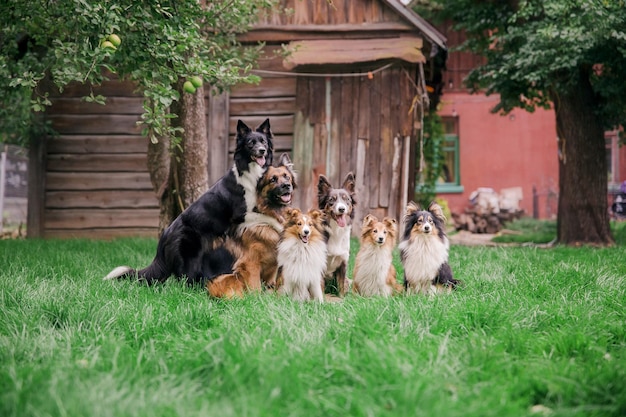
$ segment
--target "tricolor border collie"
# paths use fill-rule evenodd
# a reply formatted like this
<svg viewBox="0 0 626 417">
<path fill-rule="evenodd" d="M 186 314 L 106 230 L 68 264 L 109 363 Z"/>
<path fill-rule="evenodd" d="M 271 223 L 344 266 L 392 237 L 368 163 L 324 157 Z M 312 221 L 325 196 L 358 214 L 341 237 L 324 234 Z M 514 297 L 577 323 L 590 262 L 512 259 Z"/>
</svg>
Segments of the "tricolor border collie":
<svg viewBox="0 0 626 417">
<path fill-rule="evenodd" d="M 256 184 L 273 160 L 273 145 L 269 119 L 267 119 L 253 131 L 240 119 L 237 124 L 236 143 L 233 168 L 220 179 L 204 194 L 175 219 L 160 237 L 155 258 L 148 267 L 138 270 L 125 266 L 115 268 L 103 279 L 136 278 L 150 284 L 164 281 L 172 275 L 186 279 L 188 283 L 201 283 L 222 273 L 231 271 L 234 260 L 227 250 L 222 250 L 224 237 L 236 234 L 238 226 L 245 221 L 247 212 L 251 211 L 256 202 Z"/>
<path fill-rule="evenodd" d="M 324 230 L 328 237 L 328 257 L 326 271 L 324 275 L 326 292 L 336 293 L 340 296 L 345 296 L 349 290 L 350 285 L 347 276 L 347 269 L 350 252 L 350 242 L 352 223 L 354 216 L 354 208 L 356 204 L 355 195 L 355 178 L 353 172 L 348 172 L 341 187 L 335 189 L 324 175 L 320 175 L 318 182 L 318 207 L 325 215 Z"/>
</svg>

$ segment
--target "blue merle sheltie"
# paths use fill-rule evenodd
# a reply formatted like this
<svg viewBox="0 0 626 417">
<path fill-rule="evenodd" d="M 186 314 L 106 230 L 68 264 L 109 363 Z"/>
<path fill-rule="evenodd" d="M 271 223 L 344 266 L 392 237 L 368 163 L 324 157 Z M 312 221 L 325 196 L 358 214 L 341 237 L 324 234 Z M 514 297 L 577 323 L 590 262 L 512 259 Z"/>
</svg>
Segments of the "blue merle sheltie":
<svg viewBox="0 0 626 417">
<path fill-rule="evenodd" d="M 260 125 L 254 131 L 239 119 L 237 126 L 234 166 L 204 194 L 177 217 L 163 233 L 158 243 L 156 256 L 150 265 L 138 271 L 128 266 L 121 266 L 112 270 L 104 279 L 136 278 L 149 284 L 166 281 L 171 275 L 186 279 L 188 283 L 203 283 L 208 279 L 232 270 L 234 260 L 229 252 L 223 248 L 223 242 L 226 237 L 236 234 L 239 226 L 245 222 L 247 215 L 255 205 L 257 183 L 273 159 L 273 138 L 268 118 Z"/>
<path fill-rule="evenodd" d="M 452 271 L 448 262 L 449 250 L 449 241 L 445 232 L 445 223 L 446 219 L 440 206 L 433 201 L 426 210 L 422 210 L 415 202 L 410 202 L 406 209 L 403 220 L 403 231 L 399 248 L 404 269 L 404 283 L 405 291 L 409 294 L 419 293 L 424 294 L 431 294 L 448 291 L 457 287 L 461 282 L 453 278 Z"/>
</svg>

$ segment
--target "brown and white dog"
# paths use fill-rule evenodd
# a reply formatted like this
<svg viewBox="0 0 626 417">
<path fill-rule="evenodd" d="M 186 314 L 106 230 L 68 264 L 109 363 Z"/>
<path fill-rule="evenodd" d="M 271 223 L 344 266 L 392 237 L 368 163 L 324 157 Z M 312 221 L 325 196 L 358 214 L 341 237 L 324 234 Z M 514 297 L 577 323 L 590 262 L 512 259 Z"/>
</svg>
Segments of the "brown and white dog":
<svg viewBox="0 0 626 417">
<path fill-rule="evenodd" d="M 399 247 L 404 268 L 404 285 L 407 293 L 433 294 L 439 292 L 445 292 L 455 288 L 461 283 L 452 277 L 452 271 L 448 262 L 449 246 L 449 241 L 445 232 L 445 223 L 446 219 L 440 206 L 433 201 L 426 210 L 422 210 L 416 203 L 410 202 L 407 206 L 403 220 L 404 229 Z"/>
<path fill-rule="evenodd" d="M 396 220 L 387 217 L 380 221 L 374 215 L 367 215 L 363 221 L 359 252 L 356 257 L 353 275 L 353 291 L 362 296 L 381 296 L 388 297 L 402 292 L 402 288 L 396 279 L 396 271 L 393 265 L 393 251 L 396 242 L 397 226 Z"/>
<path fill-rule="evenodd" d="M 325 176 L 320 175 L 318 183 L 318 207 L 325 215 L 324 229 L 328 239 L 327 244 L 328 256 L 326 270 L 324 275 L 326 292 L 336 293 L 340 296 L 344 296 L 349 290 L 350 285 L 347 276 L 347 269 L 350 250 L 350 242 L 352 222 L 354 217 L 354 208 L 356 204 L 355 195 L 355 175 L 350 171 L 346 176 L 341 188 L 334 188 Z"/>
<path fill-rule="evenodd" d="M 320 302 L 324 301 L 323 288 L 323 275 L 326 265 L 327 254 L 326 249 L 326 240 L 322 231 L 324 214 L 318 210 L 311 210 L 307 213 L 303 213 L 298 209 L 289 208 L 285 212 L 285 225 L 278 248 L 278 263 L 279 267 L 278 280 L 279 293 L 287 295 L 298 301 L 314 300 Z"/>
<path fill-rule="evenodd" d="M 246 221 L 242 226 L 237 238 L 225 244 L 225 249 L 229 251 L 236 260 L 232 269 L 232 273 L 220 275 L 206 284 L 209 295 L 220 298 L 230 298 L 236 296 L 241 296 L 247 291 L 260 291 L 263 286 L 271 288 L 275 286 L 277 270 L 277 247 L 283 228 L 284 212 L 291 203 L 293 191 L 296 187 L 295 175 L 292 170 L 292 164 L 287 154 L 282 154 L 277 167 L 270 166 L 257 184 L 257 200 L 254 209 L 246 215 Z"/>
</svg>

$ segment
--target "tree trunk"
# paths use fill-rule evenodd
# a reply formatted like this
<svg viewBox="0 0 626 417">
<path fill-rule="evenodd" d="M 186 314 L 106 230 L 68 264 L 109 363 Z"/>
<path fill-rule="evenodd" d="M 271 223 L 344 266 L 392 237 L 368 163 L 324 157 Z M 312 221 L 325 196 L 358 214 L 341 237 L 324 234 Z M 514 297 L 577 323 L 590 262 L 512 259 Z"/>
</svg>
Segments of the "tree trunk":
<svg viewBox="0 0 626 417">
<path fill-rule="evenodd" d="M 581 70 L 577 83 L 566 91 L 552 94 L 555 106 L 557 130 L 559 142 L 559 197 L 557 227 L 557 239 L 559 243 L 571 245 L 587 244 L 606 245 L 613 243 L 609 221 L 607 197 L 607 168 L 604 131 L 601 121 L 594 113 L 596 107 L 592 88 L 589 82 L 589 74 Z"/>
<path fill-rule="evenodd" d="M 152 184 L 158 199 L 160 211 L 159 216 L 159 237 L 174 218 L 174 204 L 171 186 L 171 177 L 170 173 L 171 161 L 170 142 L 169 138 L 162 137 L 157 143 L 149 143 L 147 155 L 148 159 L 148 168 Z"/>
<path fill-rule="evenodd" d="M 158 198 L 160 207 L 159 224 L 159 235 L 187 207 L 208 189 L 208 146 L 206 136 L 206 119 L 203 87 L 198 88 L 194 94 L 183 92 L 181 81 L 177 88 L 181 94 L 181 100 L 171 106 L 170 111 L 178 116 L 171 123 L 184 129 L 179 145 L 171 146 L 170 138 L 161 138 L 158 143 L 150 143 L 148 150 L 148 168 L 153 186 Z"/>
<path fill-rule="evenodd" d="M 182 157 L 177 165 L 178 178 L 180 182 L 180 194 L 185 209 L 208 190 L 208 148 L 204 93 L 204 89 L 201 85 L 193 94 L 183 92 L 179 117 L 181 126 L 184 130 L 182 137 Z"/>
</svg>

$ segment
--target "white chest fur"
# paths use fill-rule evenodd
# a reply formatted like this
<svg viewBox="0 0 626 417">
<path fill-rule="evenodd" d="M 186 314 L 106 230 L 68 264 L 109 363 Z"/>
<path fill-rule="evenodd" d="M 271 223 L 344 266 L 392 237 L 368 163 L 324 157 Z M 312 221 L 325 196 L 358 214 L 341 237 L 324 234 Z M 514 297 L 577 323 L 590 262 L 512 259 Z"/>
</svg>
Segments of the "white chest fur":
<svg viewBox="0 0 626 417">
<path fill-rule="evenodd" d="M 440 266 L 448 260 L 448 246 L 447 239 L 441 240 L 438 236 L 428 235 L 419 235 L 409 240 L 400 243 L 399 248 L 403 254 L 403 264 L 407 281 L 414 285 L 423 286 L 431 283 L 432 279 L 435 278 L 439 270 Z"/>
<path fill-rule="evenodd" d="M 329 232 L 329 239 L 327 243 L 328 260 L 327 265 L 327 270 L 329 273 L 335 271 L 342 262 L 348 262 L 350 251 L 350 246 L 351 226 L 347 225 L 344 227 L 339 227 L 335 220 L 331 220 L 327 231 Z"/>
<path fill-rule="evenodd" d="M 385 283 L 392 263 L 392 253 L 390 248 L 371 245 L 367 245 L 362 247 L 357 256 L 356 262 L 358 265 L 357 275 L 354 276 L 354 280 L 358 285 L 360 293 L 366 296 L 390 296 L 393 290 Z"/>
</svg>

